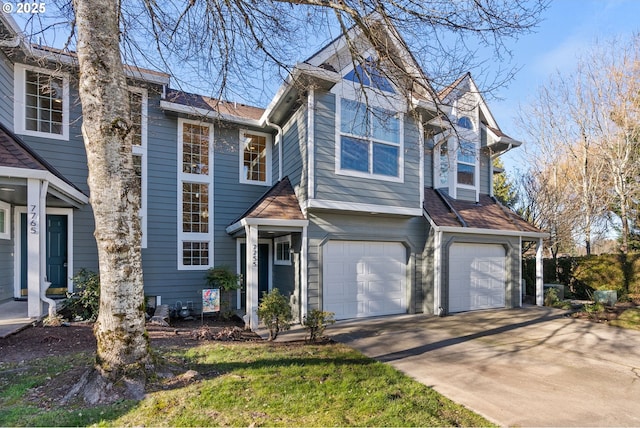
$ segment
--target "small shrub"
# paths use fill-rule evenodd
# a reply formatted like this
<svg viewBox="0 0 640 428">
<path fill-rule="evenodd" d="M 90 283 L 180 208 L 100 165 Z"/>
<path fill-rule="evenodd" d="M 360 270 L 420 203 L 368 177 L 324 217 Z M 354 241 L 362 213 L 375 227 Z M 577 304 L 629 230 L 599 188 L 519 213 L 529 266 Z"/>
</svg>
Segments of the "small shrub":
<svg viewBox="0 0 640 428">
<path fill-rule="evenodd" d="M 594 319 L 595 321 L 599 321 L 600 316 L 604 311 L 604 305 L 601 303 L 595 303 L 589 304 L 589 303 L 584 305 L 584 311 L 588 314 L 590 318 Z"/>
<path fill-rule="evenodd" d="M 71 319 L 80 319 L 84 320 L 95 321 L 98 315 L 100 296 L 100 279 L 99 274 L 92 271 L 87 270 L 83 268 L 72 278 L 76 291 L 72 293 L 67 293 L 67 298 L 64 303 L 63 312 Z"/>
<path fill-rule="evenodd" d="M 559 303 L 560 301 L 558 297 L 558 293 L 556 289 L 554 288 L 550 288 L 545 291 L 544 300 L 544 306 L 550 306 L 552 307 Z"/>
<path fill-rule="evenodd" d="M 335 313 L 313 309 L 303 318 L 303 327 L 309 331 L 309 341 L 315 341 L 322 336 L 326 327 L 331 324 L 336 323 L 334 318 Z"/>
<path fill-rule="evenodd" d="M 234 273 L 228 266 L 220 266 L 208 269 L 205 277 L 208 287 L 213 288 L 219 288 L 221 293 L 220 298 L 220 316 L 224 319 L 229 319 L 233 316 L 232 303 L 233 295 L 232 291 L 240 289 L 242 285 L 242 275 Z"/>
<path fill-rule="evenodd" d="M 275 340 L 280 330 L 288 330 L 292 319 L 292 315 L 288 300 L 285 296 L 281 295 L 278 289 L 274 288 L 270 293 L 263 293 L 262 303 L 260 303 L 256 314 L 269 330 L 269 341 Z"/>
</svg>

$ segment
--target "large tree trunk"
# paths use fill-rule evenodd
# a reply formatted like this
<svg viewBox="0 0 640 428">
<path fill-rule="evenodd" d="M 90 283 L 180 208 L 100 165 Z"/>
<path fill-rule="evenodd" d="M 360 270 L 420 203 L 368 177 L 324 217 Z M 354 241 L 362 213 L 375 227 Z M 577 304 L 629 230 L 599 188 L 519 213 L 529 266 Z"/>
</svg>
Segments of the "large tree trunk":
<svg viewBox="0 0 640 428">
<path fill-rule="evenodd" d="M 127 396 L 139 396 L 143 393 L 147 371 L 151 362 L 145 330 L 144 305 L 141 259 L 141 232 L 139 216 L 139 188 L 133 171 L 128 91 L 119 46 L 118 2 L 107 0 L 74 0 L 78 42 L 77 47 L 80 71 L 79 88 L 83 114 L 82 130 L 88 161 L 90 198 L 95 220 L 95 236 L 98 248 L 101 288 L 99 315 L 94 329 L 97 340 L 96 373 L 92 376 L 94 387 L 89 400 L 95 402 Z M 116 382 L 125 386 L 123 394 L 119 394 L 111 388 Z"/>
</svg>

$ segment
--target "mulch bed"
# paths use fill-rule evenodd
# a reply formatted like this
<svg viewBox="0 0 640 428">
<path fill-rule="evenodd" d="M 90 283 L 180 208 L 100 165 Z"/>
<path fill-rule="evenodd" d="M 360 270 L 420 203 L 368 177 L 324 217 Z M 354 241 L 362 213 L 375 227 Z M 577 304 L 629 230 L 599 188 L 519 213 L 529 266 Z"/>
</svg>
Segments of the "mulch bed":
<svg viewBox="0 0 640 428">
<path fill-rule="evenodd" d="M 77 352 L 96 352 L 96 342 L 93 333 L 93 324 L 84 322 L 74 322 L 57 327 L 50 327 L 39 324 L 27 328 L 13 335 L 0 339 L 0 362 L 21 362 L 43 357 L 64 355 Z M 244 323 L 236 319 L 228 321 L 219 320 L 212 318 L 205 318 L 203 323 L 200 319 L 186 321 L 182 320 L 172 320 L 169 327 L 148 324 L 147 329 L 152 347 L 194 346 L 204 340 L 235 341 L 263 341 L 255 332 L 244 330 Z"/>
</svg>

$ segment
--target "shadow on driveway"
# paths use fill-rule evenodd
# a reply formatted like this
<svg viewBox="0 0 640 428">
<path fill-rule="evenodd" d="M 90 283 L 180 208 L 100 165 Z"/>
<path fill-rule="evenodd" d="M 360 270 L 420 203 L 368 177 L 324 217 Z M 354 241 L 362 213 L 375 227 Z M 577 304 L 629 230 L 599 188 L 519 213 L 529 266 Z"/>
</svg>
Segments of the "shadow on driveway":
<svg viewBox="0 0 640 428">
<path fill-rule="evenodd" d="M 420 315 L 405 315 L 362 320 L 341 321 L 327 328 L 327 334 L 335 340 L 346 344 L 379 361 L 390 364 L 412 377 L 499 424 L 509 426 L 640 426 L 640 407 L 636 404 L 640 396 L 640 332 L 622 329 L 570 318 L 565 311 L 541 307 L 526 307 L 521 309 L 481 311 L 458 314 L 442 318 Z"/>
</svg>

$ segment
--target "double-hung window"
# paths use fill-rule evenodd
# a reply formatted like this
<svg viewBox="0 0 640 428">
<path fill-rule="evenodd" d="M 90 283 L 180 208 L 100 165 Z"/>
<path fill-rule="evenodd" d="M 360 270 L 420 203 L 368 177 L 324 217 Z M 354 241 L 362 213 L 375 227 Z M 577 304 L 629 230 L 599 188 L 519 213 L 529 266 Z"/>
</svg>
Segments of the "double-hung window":
<svg viewBox="0 0 640 428">
<path fill-rule="evenodd" d="M 55 139 L 68 140 L 69 132 L 69 84 L 67 75 L 49 70 L 24 66 L 16 63 L 14 70 L 14 126 L 16 133 L 26 135 L 37 136 Z"/>
<path fill-rule="evenodd" d="M 339 168 L 339 172 L 343 174 L 391 180 L 402 180 L 402 162 L 403 156 L 401 144 L 401 120 L 398 114 L 378 107 L 368 107 L 363 103 L 343 98 L 340 102 Z"/>
<path fill-rule="evenodd" d="M 476 144 L 470 141 L 460 140 L 458 145 L 457 162 L 457 183 L 460 185 L 471 186 L 475 186 L 476 172 L 476 163 L 477 153 Z"/>
<path fill-rule="evenodd" d="M 212 125 L 198 122 L 179 119 L 179 151 L 178 226 L 178 263 L 179 269 L 205 269 L 212 266 L 213 260 L 212 216 L 213 208 L 213 197 L 211 190 L 212 140 L 213 131 Z"/>
<path fill-rule="evenodd" d="M 142 238 L 142 248 L 147 248 L 147 156 L 147 106 L 148 102 L 147 97 L 147 91 L 144 89 L 130 87 L 129 91 L 130 115 L 132 127 L 132 145 L 133 165 L 140 191 L 140 209 L 139 214 L 141 222 Z"/>
<path fill-rule="evenodd" d="M 271 185 L 271 164 L 272 160 L 271 135 L 263 133 L 244 130 L 240 130 L 240 182 L 243 183 L 265 185 Z"/>
</svg>

